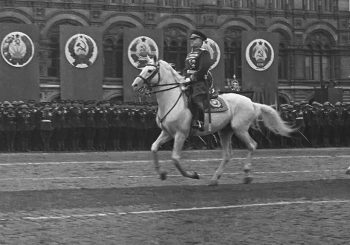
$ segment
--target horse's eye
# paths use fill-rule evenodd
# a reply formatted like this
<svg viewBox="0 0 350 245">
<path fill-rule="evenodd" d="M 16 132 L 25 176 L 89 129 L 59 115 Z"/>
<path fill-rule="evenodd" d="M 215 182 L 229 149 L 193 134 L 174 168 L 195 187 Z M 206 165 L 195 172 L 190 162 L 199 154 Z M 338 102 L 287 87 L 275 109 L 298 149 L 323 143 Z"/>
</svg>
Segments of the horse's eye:
<svg viewBox="0 0 350 245">
<path fill-rule="evenodd" d="M 153 70 L 148 70 L 148 73 L 151 73 L 152 71 Z"/>
</svg>

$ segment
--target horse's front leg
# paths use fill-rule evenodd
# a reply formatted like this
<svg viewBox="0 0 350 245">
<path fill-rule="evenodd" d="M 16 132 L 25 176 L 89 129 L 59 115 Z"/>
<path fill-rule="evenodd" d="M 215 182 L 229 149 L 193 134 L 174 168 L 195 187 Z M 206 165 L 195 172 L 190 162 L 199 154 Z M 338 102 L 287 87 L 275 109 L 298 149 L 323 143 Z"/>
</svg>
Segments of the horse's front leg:
<svg viewBox="0 0 350 245">
<path fill-rule="evenodd" d="M 191 178 L 194 179 L 199 179 L 199 175 L 194 171 L 193 172 L 185 171 L 182 167 L 180 162 L 181 160 L 181 152 L 185 141 L 187 137 L 182 133 L 178 133 L 175 135 L 173 148 L 172 155 L 172 159 L 175 166 L 181 174 L 185 177 Z"/>
<path fill-rule="evenodd" d="M 165 180 L 167 176 L 167 172 L 165 171 L 161 171 L 158 156 L 157 151 L 158 151 L 160 146 L 167 142 L 171 140 L 172 138 L 167 132 L 163 130 L 158 137 L 154 143 L 152 144 L 151 149 L 152 154 L 156 172 L 159 174 L 161 180 Z"/>
</svg>

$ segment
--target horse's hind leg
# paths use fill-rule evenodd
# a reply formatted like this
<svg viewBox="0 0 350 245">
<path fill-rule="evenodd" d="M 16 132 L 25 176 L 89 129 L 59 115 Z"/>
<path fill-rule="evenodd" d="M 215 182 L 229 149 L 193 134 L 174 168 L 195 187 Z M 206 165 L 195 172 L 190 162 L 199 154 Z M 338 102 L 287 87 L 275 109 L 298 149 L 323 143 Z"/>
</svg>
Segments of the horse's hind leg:
<svg viewBox="0 0 350 245">
<path fill-rule="evenodd" d="M 185 141 L 187 137 L 182 133 L 177 133 L 174 138 L 174 142 L 172 154 L 172 159 L 175 166 L 181 174 L 185 177 L 196 179 L 199 179 L 199 175 L 195 172 L 193 172 L 185 171 L 182 167 L 180 163 L 181 159 L 181 152 Z"/>
<path fill-rule="evenodd" d="M 256 149 L 257 145 L 257 144 L 251 137 L 248 132 L 248 130 L 240 131 L 236 130 L 238 131 L 235 131 L 235 135 L 247 145 L 248 151 L 247 158 L 244 164 L 244 170 L 245 174 L 244 183 L 248 184 L 251 183 L 252 179 L 251 174 L 251 170 L 252 154 L 255 149 Z"/>
<path fill-rule="evenodd" d="M 161 131 L 160 135 L 158 137 L 151 147 L 151 151 L 153 155 L 153 158 L 156 172 L 159 174 L 161 180 L 165 180 L 166 178 L 167 172 L 165 171 L 161 171 L 157 152 L 158 151 L 160 146 L 165 143 L 171 140 L 173 138 L 165 131 Z"/>
<path fill-rule="evenodd" d="M 233 133 L 232 129 L 231 128 L 223 131 L 220 131 L 219 134 L 221 142 L 223 153 L 223 158 L 221 162 L 211 179 L 209 184 L 210 186 L 214 186 L 218 185 L 218 180 L 221 176 L 223 173 L 225 166 L 230 160 L 231 156 L 232 146 L 231 141 Z"/>
</svg>

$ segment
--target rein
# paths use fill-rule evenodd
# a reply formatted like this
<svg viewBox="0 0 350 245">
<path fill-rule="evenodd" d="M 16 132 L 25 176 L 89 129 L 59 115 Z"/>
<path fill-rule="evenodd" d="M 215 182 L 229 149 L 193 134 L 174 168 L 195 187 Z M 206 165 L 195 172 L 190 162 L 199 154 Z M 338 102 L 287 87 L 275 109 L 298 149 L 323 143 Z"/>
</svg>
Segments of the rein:
<svg viewBox="0 0 350 245">
<path fill-rule="evenodd" d="M 155 67 L 157 67 L 156 68 L 148 78 L 145 78 L 140 75 L 136 76 L 142 79 L 149 89 L 149 91 L 145 93 L 148 95 L 149 95 L 167 91 L 177 88 L 180 86 L 180 83 L 175 83 L 163 84 L 159 84 L 161 79 L 159 69 L 159 65 L 151 65 Z M 158 118 L 161 125 L 164 120 L 175 107 L 179 101 L 182 95 L 183 95 L 183 91 L 182 90 L 174 104 L 162 118 L 161 119 L 158 115 Z M 170 85 L 174 85 L 174 86 L 156 91 L 152 91 L 152 88 L 168 86 L 172 86 Z M 150 82 L 158 73 L 158 80 L 156 84 L 150 84 Z"/>
</svg>

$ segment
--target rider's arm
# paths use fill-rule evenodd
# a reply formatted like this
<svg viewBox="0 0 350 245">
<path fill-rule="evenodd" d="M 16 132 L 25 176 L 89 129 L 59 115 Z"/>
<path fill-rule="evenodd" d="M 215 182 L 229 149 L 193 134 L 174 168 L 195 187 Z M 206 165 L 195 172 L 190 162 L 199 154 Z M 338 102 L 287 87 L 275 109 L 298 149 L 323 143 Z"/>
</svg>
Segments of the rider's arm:
<svg viewBox="0 0 350 245">
<path fill-rule="evenodd" d="M 211 60 L 209 52 L 207 50 L 203 50 L 200 55 L 199 61 L 198 70 L 191 75 L 191 80 L 193 81 L 202 80 L 203 78 L 207 73 L 211 65 Z"/>
</svg>

